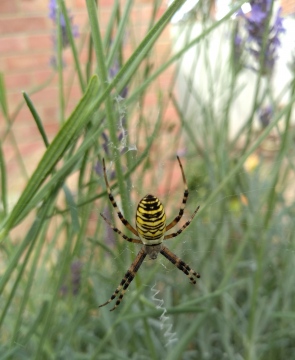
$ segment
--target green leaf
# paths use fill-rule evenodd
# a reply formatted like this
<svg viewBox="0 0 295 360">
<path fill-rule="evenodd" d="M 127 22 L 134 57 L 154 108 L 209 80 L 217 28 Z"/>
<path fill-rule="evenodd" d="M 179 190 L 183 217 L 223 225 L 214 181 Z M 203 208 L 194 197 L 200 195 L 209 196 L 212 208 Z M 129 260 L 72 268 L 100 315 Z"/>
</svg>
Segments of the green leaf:
<svg viewBox="0 0 295 360">
<path fill-rule="evenodd" d="M 21 214 L 39 188 L 54 168 L 62 156 L 69 148 L 74 140 L 78 138 L 83 128 L 88 124 L 91 119 L 91 116 L 96 109 L 97 103 L 97 97 L 99 89 L 99 82 L 97 76 L 93 76 L 86 92 L 73 112 L 65 123 L 44 154 L 35 171 L 28 182 L 19 199 L 8 218 L 1 224 L 0 241 L 7 235 L 11 228 L 15 227 L 16 219 L 21 216 Z"/>
<path fill-rule="evenodd" d="M 44 128 L 40 117 L 29 96 L 26 92 L 23 92 L 23 96 L 29 109 L 30 109 L 32 115 L 35 121 L 39 131 L 43 139 L 45 146 L 47 147 L 49 146 L 49 142 Z"/>
<path fill-rule="evenodd" d="M 80 227 L 78 213 L 77 205 L 76 204 L 73 196 L 70 189 L 65 185 L 64 184 L 63 189 L 65 194 L 66 200 L 67 205 L 70 211 L 72 228 L 73 232 L 76 233 L 79 231 Z"/>
<path fill-rule="evenodd" d="M 0 73 L 0 102 L 2 109 L 4 115 L 7 120 L 8 116 L 8 107 L 7 103 L 6 92 L 4 80 L 4 77 L 2 73 Z"/>
</svg>

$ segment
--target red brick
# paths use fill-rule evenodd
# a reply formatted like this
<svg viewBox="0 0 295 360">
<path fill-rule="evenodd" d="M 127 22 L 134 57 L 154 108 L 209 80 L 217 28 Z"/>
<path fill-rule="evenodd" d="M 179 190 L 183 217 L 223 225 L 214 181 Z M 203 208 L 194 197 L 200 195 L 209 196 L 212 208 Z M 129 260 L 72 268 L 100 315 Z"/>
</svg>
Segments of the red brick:
<svg viewBox="0 0 295 360">
<path fill-rule="evenodd" d="M 52 35 L 50 34 L 43 34 L 39 35 L 31 35 L 27 37 L 28 47 L 33 50 L 48 50 L 53 49 L 53 44 Z"/>
<path fill-rule="evenodd" d="M 158 104 L 158 97 L 156 93 L 154 92 L 148 92 L 145 97 L 144 100 L 146 108 L 146 109 L 150 109 L 148 108 L 153 107 Z"/>
<path fill-rule="evenodd" d="M 100 9 L 102 7 L 110 7 L 114 6 L 115 1 L 113 0 L 99 0 L 99 5 Z"/>
<path fill-rule="evenodd" d="M 31 95 L 31 100 L 32 100 L 34 104 L 40 104 L 38 103 L 47 104 L 58 104 L 58 98 L 59 92 L 57 87 L 48 87 L 36 93 Z"/>
<path fill-rule="evenodd" d="M 168 42 L 166 41 L 170 42 L 171 36 L 171 30 L 170 25 L 169 25 L 165 27 L 162 32 L 158 40 L 158 41 L 160 40 L 162 42 Z"/>
<path fill-rule="evenodd" d="M 52 141 L 53 137 L 54 138 L 58 132 L 60 128 L 60 124 L 58 123 L 47 123 L 49 124 L 44 124 L 45 131 L 47 136 L 48 136 L 49 141 Z M 57 116 L 56 119 L 58 119 Z"/>
<path fill-rule="evenodd" d="M 79 100 L 74 101 L 76 102 L 72 101 L 71 102 L 67 104 L 66 113 L 66 118 L 68 118 L 74 110 L 76 108 L 78 101 Z"/>
<path fill-rule="evenodd" d="M 71 49 L 66 49 L 63 54 L 63 59 L 66 65 L 65 69 L 63 70 L 66 72 L 73 68 L 74 61 Z"/>
<path fill-rule="evenodd" d="M 74 64 L 74 60 L 73 55 L 71 49 L 66 49 L 63 54 L 63 59 L 66 65 L 65 69 L 63 70 L 66 72 L 70 70 L 73 70 L 75 66 Z M 79 59 L 80 65 L 83 69 L 83 64 L 87 64 L 86 63 L 88 59 L 88 48 L 87 50 L 86 48 L 81 51 L 83 52 L 78 53 L 78 57 Z M 71 75 L 72 77 L 72 72 Z"/>
<path fill-rule="evenodd" d="M 27 127 L 35 124 L 31 113 L 29 109 L 25 103 L 24 105 L 18 113 L 18 114 L 13 124 L 13 129 L 19 129 L 23 127 Z M 35 105 L 37 109 L 38 112 L 38 107 Z"/>
<path fill-rule="evenodd" d="M 29 156 L 33 155 L 33 162 L 31 158 L 31 160 L 26 162 L 26 164 L 30 166 L 31 171 L 30 169 L 29 173 L 32 173 L 35 168 L 40 160 L 45 151 L 46 150 L 42 139 L 35 139 L 35 140 L 30 142 L 30 143 L 21 144 L 20 148 L 21 154 L 24 156 L 22 157 L 28 159 Z"/>
<path fill-rule="evenodd" d="M 1 19 L 0 26 L 0 33 L 3 34 L 11 34 L 22 33 L 20 34 L 29 33 L 31 32 L 36 33 L 38 31 L 43 31 L 47 26 L 47 21 L 45 18 L 41 17 L 25 17 L 27 18 L 20 17 L 18 18 L 14 17 L 10 17 L 12 18 L 7 18 Z"/>
<path fill-rule="evenodd" d="M 21 90 L 26 89 L 32 86 L 33 84 L 33 82 L 31 76 L 28 74 L 14 74 L 8 73 L 5 77 L 5 83 L 8 89 L 9 88 L 11 90 Z"/>
<path fill-rule="evenodd" d="M 38 12 L 39 14 L 43 13 L 45 16 L 46 17 L 48 15 L 49 11 L 49 1 L 47 0 L 23 0 L 19 1 L 19 7 L 21 12 L 23 12 L 30 13 L 30 14 Z"/>
<path fill-rule="evenodd" d="M 77 75 L 75 71 L 73 66 L 67 66 L 63 73 L 64 78 L 64 82 L 66 85 L 71 84 L 77 84 Z"/>
<path fill-rule="evenodd" d="M 0 38 L 0 57 L 6 57 L 8 53 L 13 53 L 24 52 L 27 48 L 27 42 L 26 37 L 22 36 L 16 36 L 18 37 L 11 36 L 9 37 Z"/>
<path fill-rule="evenodd" d="M 134 3 L 137 4 L 135 5 L 139 7 L 143 5 L 150 5 L 148 6 L 152 7 L 154 3 L 154 0 L 135 0 Z"/>
<path fill-rule="evenodd" d="M 82 94 L 81 90 L 79 85 L 74 85 L 69 89 L 66 89 L 67 94 L 70 89 L 70 97 L 71 101 L 75 100 L 73 99 L 77 99 L 78 100 L 74 101 L 75 103 L 81 98 Z"/>
<path fill-rule="evenodd" d="M 29 115 L 31 118 L 23 118 L 23 125 L 21 126 L 16 127 L 14 126 L 13 132 L 16 140 L 18 144 L 19 145 L 31 143 L 34 141 L 41 139 L 41 136 L 36 125 L 33 120 L 31 115 Z"/>
<path fill-rule="evenodd" d="M 43 119 L 45 125 L 47 122 L 49 126 L 52 121 L 52 123 L 56 121 L 57 121 L 58 117 L 58 110 L 56 104 L 52 105 L 54 106 L 43 106 L 42 113 L 41 115 Z"/>
<path fill-rule="evenodd" d="M 7 165 L 11 160 L 13 157 L 15 153 L 15 149 L 13 145 L 10 144 L 8 138 L 7 139 L 3 145 L 3 149 L 5 162 L 6 167 Z M 1 137 L 3 136 L 1 133 Z"/>
<path fill-rule="evenodd" d="M 125 62 L 129 59 L 134 50 L 135 46 L 136 48 L 135 44 L 132 44 L 132 45 L 128 43 L 124 46 L 124 56 Z"/>
<path fill-rule="evenodd" d="M 85 32 L 85 25 L 89 23 L 88 15 L 86 11 L 84 12 L 78 11 L 80 12 L 72 12 L 73 14 L 73 25 L 78 26 L 79 34 Z"/>
<path fill-rule="evenodd" d="M 159 20 L 163 15 L 167 9 L 169 7 L 165 6 L 160 6 L 160 7 L 157 12 L 156 17 L 157 20 Z"/>
<path fill-rule="evenodd" d="M 281 4 L 283 11 L 284 14 L 294 14 L 295 12 L 295 1 L 293 0 L 282 0 L 281 3 Z"/>
<path fill-rule="evenodd" d="M 74 110 L 76 107 L 80 99 L 80 97 L 78 98 L 79 97 L 71 99 L 70 100 L 68 104 L 67 103 L 66 114 L 66 118 L 68 118 Z"/>
<path fill-rule="evenodd" d="M 13 8 L 13 16 L 7 12 L 0 24 L 0 34 L 8 33 L 13 35 L 0 40 L 0 67 L 7 75 L 8 98 L 10 113 L 14 111 L 16 105 L 23 99 L 20 89 L 28 91 L 34 86 L 43 84 L 54 72 L 49 65 L 50 56 L 53 52 L 51 37 L 53 25 L 48 16 L 48 0 L 0 0 L 0 15 L 4 4 L 11 6 L 17 4 L 18 8 Z M 16 135 L 20 142 L 20 149 L 29 172 L 36 166 L 36 160 L 44 151 L 44 145 L 36 128 L 28 109 L 24 109 L 17 117 L 15 127 Z M 44 124 L 47 135 L 52 139 L 59 130 L 59 104 L 58 99 L 59 93 L 57 85 L 57 74 L 46 88 L 31 96 L 32 100 L 38 111 Z M 134 44 L 138 44 L 146 34 L 154 0 L 135 0 L 132 10 L 131 35 L 127 33 L 123 49 L 125 62 L 134 48 Z M 76 106 L 81 97 L 81 93 L 75 70 L 73 70 L 72 52 L 69 48 L 64 54 L 67 64 L 64 73 L 65 93 L 67 94 L 69 81 L 75 76 L 66 110 L 67 117 Z M 149 89 L 144 106 L 144 113 L 151 115 L 154 121 L 156 118 L 158 107 L 157 85 L 161 85 L 164 95 L 168 95 L 170 71 L 164 74 Z M 73 23 L 79 25 L 80 34 L 88 24 L 86 4 L 86 0 L 65 0 L 67 6 L 74 18 Z M 154 69 L 164 60 L 166 52 L 169 48 L 170 35 L 166 31 L 158 41 L 153 56 Z M 115 0 L 99 0 L 99 20 L 102 33 L 105 32 Z M 175 117 L 175 109 L 169 105 L 164 114 L 166 127 L 163 132 L 163 141 L 169 136 L 169 126 Z M 14 165 L 12 178 L 16 173 L 16 178 L 13 186 L 17 189 L 21 189 L 23 177 L 19 176 L 19 167 L 14 154 L 10 165 Z M 82 64 L 87 60 L 87 42 L 79 56 Z M 134 125 L 134 138 L 144 138 L 144 134 L 137 134 Z M 14 44 L 9 43 L 8 38 L 16 39 Z M 124 6 L 127 0 L 120 0 L 120 5 Z M 1 123 L 0 129 L 4 127 L 4 120 L 0 119 Z M 155 146 L 151 155 L 151 160 L 155 155 Z M 164 150 L 162 144 L 158 151 Z M 142 66 L 139 71 L 142 77 Z M 167 10 L 165 5 L 161 11 Z M 6 141 L 6 145 L 10 145 L 10 141 Z M 4 58 L 10 52 L 10 57 Z M 76 39 L 78 44 L 81 39 Z M 175 150 L 173 146 L 171 152 Z"/>
<path fill-rule="evenodd" d="M 84 0 L 74 0 L 74 6 L 78 8 L 85 8 L 86 10 L 86 1 Z"/>
<path fill-rule="evenodd" d="M 180 188 L 181 180 L 182 180 L 181 175 L 178 169 L 175 167 L 173 162 L 172 161 L 169 163 L 169 167 L 165 165 L 165 168 L 163 172 L 163 177 L 161 182 L 158 186 L 157 193 L 158 191 L 159 196 L 164 197 L 167 193 L 167 184 L 170 191 L 176 191 Z M 178 195 L 181 196 L 181 193 Z"/>
<path fill-rule="evenodd" d="M 86 63 L 88 60 L 89 53 L 88 55 L 88 49 L 84 48 L 82 51 L 81 53 L 80 51 L 79 58 L 81 64 L 86 64 Z"/>
<path fill-rule="evenodd" d="M 51 82 L 48 85 L 47 83 L 47 87 L 50 86 L 51 86 L 57 82 L 57 72 L 56 72 L 50 67 L 49 62 L 49 58 L 48 61 L 48 66 L 47 66 L 43 69 L 37 70 L 37 69 L 30 72 L 30 74 L 33 78 L 34 82 L 34 86 L 41 86 L 45 83 L 46 83 L 52 78 Z M 53 79 L 52 77 L 53 75 Z"/>
<path fill-rule="evenodd" d="M 23 96 L 20 90 L 15 90 L 15 91 L 7 93 L 7 100 L 9 105 L 10 113 L 14 112 L 15 108 L 19 103 L 23 101 Z"/>
<path fill-rule="evenodd" d="M 101 30 L 103 30 L 107 28 L 111 14 L 111 8 L 105 7 L 100 9 L 99 10 L 98 14 L 99 20 L 99 25 Z"/>
<path fill-rule="evenodd" d="M 133 25 L 145 25 L 146 27 L 149 25 L 150 17 L 152 13 L 152 8 L 149 6 L 142 6 L 140 7 L 134 7 L 131 12 L 131 16 L 130 17 Z"/>
<path fill-rule="evenodd" d="M 16 13 L 18 9 L 17 0 L 1 0 L 0 3 L 0 14 L 9 13 Z"/>
<path fill-rule="evenodd" d="M 157 79 L 157 83 L 160 87 L 162 91 L 163 90 L 166 92 L 171 90 L 171 84 L 173 79 L 174 78 L 168 75 L 167 77 L 166 74 L 161 74 Z"/>
<path fill-rule="evenodd" d="M 164 122 L 171 124 L 174 122 L 176 123 L 179 122 L 179 118 L 175 108 L 171 105 L 166 108 L 164 115 Z"/>
<path fill-rule="evenodd" d="M 29 54 L 31 55 L 26 55 L 13 57 L 9 58 L 6 59 L 7 69 L 12 70 L 10 71 L 37 70 L 44 69 L 49 66 L 49 53 L 48 55 L 38 54 Z"/>
</svg>

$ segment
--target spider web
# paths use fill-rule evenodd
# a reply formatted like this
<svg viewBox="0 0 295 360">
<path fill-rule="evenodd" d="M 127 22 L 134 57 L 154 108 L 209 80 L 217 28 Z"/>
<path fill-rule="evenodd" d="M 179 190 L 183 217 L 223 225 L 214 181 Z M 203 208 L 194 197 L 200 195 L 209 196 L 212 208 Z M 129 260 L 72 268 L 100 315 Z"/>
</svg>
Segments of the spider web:
<svg viewBox="0 0 295 360">
<path fill-rule="evenodd" d="M 222 275 L 214 259 L 219 257 L 220 248 L 223 248 L 229 262 L 235 258 L 239 245 L 243 240 L 243 232 L 236 234 L 229 231 L 228 227 L 240 229 L 253 223 L 256 228 L 254 232 L 263 233 L 262 224 L 254 221 L 259 208 L 263 214 L 266 210 L 263 203 L 267 201 L 267 196 L 271 190 L 275 190 L 269 180 L 273 167 L 276 163 L 270 163 L 259 170 L 257 164 L 252 167 L 248 164 L 237 174 L 237 178 L 248 178 L 246 184 L 239 190 L 226 195 L 220 195 L 210 203 L 206 204 L 206 195 L 202 184 L 206 183 L 208 175 L 204 173 L 198 177 L 198 183 L 191 185 L 194 174 L 186 169 L 192 167 L 193 160 L 189 159 L 183 164 L 189 188 L 189 196 L 186 209 L 182 219 L 175 227 L 180 228 L 188 219 L 197 205 L 205 204 L 205 208 L 202 213 L 197 215 L 190 226 L 180 236 L 165 242 L 166 246 L 196 271 L 202 274 L 195 287 L 191 287 L 187 278 L 183 273 L 161 255 L 155 260 L 145 259 L 138 273 L 143 284 L 149 291 L 144 293 L 149 300 L 160 312 L 159 318 L 150 321 L 151 325 L 160 333 L 164 347 L 173 347 L 181 336 L 178 332 L 177 325 L 168 310 L 174 305 L 166 299 L 165 288 L 170 287 L 172 292 L 181 294 L 183 303 L 218 290 L 218 284 L 217 280 L 212 287 L 213 274 L 222 281 Z M 294 254 L 294 247 L 292 241 L 292 228 L 290 219 L 283 213 L 285 204 L 286 209 L 293 210 L 292 181 L 289 181 L 290 189 L 284 189 L 285 196 L 281 195 L 278 204 L 271 219 L 276 219 L 275 223 L 271 222 L 266 231 L 271 235 L 270 242 L 266 245 L 251 236 L 256 251 L 261 251 L 262 247 L 266 246 L 271 253 L 268 262 L 263 265 L 259 264 L 257 254 L 247 249 L 247 243 L 230 277 L 237 276 L 244 272 L 243 280 L 254 277 L 260 266 L 266 266 L 275 273 L 278 259 L 286 252 Z M 167 223 L 178 213 L 183 193 L 183 185 L 180 181 L 178 188 L 167 192 L 162 201 L 169 214 Z M 133 258 L 141 248 L 122 241 L 123 249 L 117 257 L 112 259 L 113 263 L 121 259 L 126 265 L 126 271 L 130 265 L 130 252 Z M 136 203 L 139 202 L 142 178 L 138 185 L 135 171 L 130 192 L 135 192 L 134 201 L 130 206 L 135 213 Z M 171 163 L 167 161 L 167 167 L 164 161 L 159 165 L 162 169 L 154 168 L 160 175 L 155 175 L 155 182 L 162 178 L 162 174 L 168 169 Z M 116 270 L 112 275 L 116 287 L 124 274 L 121 270 Z M 157 268 L 152 281 L 145 281 L 146 275 L 155 265 Z M 124 297 L 123 301 L 135 291 L 134 279 Z M 120 222 L 116 218 L 116 225 L 125 232 Z M 219 217 L 217 209 L 221 209 L 224 215 Z M 132 217 L 128 221 L 134 225 Z M 226 273 L 226 267 L 221 269 Z M 212 228 L 206 232 L 205 228 Z M 284 225 L 280 225 L 281 219 Z M 269 281 L 267 276 L 265 282 Z M 182 304 L 178 303 L 176 307 Z"/>
</svg>

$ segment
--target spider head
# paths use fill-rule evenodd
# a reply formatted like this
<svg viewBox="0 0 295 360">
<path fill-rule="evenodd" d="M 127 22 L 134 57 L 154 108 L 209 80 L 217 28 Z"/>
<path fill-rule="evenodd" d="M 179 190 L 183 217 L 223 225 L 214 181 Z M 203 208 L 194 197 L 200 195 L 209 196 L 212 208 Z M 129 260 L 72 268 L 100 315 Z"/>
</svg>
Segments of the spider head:
<svg viewBox="0 0 295 360">
<path fill-rule="evenodd" d="M 156 245 L 144 245 L 145 249 L 146 252 L 149 257 L 149 258 L 153 260 L 157 258 L 158 255 L 162 248 L 162 244 L 158 244 Z"/>
</svg>

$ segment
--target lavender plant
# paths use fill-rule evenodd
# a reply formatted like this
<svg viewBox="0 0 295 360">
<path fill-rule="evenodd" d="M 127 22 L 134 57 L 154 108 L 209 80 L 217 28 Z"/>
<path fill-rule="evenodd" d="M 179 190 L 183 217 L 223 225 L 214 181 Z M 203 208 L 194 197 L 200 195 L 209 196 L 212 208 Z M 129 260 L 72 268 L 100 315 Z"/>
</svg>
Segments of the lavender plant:
<svg viewBox="0 0 295 360">
<path fill-rule="evenodd" d="M 261 70 L 262 75 L 267 75 L 272 74 L 278 55 L 278 49 L 281 44 L 280 37 L 285 31 L 282 15 L 282 8 L 280 7 L 277 9 L 273 22 L 271 17 L 273 8 L 271 0 L 253 0 L 249 3 L 251 4 L 251 9 L 250 13 L 246 14 L 241 9 L 238 13 L 238 17 L 239 24 L 235 36 L 235 46 L 240 49 L 242 40 L 247 51 L 250 55 L 253 61 L 251 64 L 245 65 L 258 73 Z M 236 51 L 236 55 L 240 56 L 240 51 Z"/>
<path fill-rule="evenodd" d="M 262 126 L 264 128 L 268 126 L 270 122 L 274 115 L 274 110 L 272 106 L 270 105 L 266 106 L 265 106 L 261 108 L 260 107 L 259 114 L 259 119 L 260 123 Z"/>
<path fill-rule="evenodd" d="M 67 48 L 70 44 L 68 35 L 66 27 L 66 22 L 64 16 L 61 12 L 58 11 L 58 1 L 56 0 L 49 0 L 49 17 L 53 22 L 55 29 L 54 28 L 54 33 L 52 37 L 54 48 L 54 52 L 56 53 L 52 56 L 51 60 L 51 64 L 55 69 L 57 66 L 57 60 L 56 56 L 57 48 L 58 24 L 60 25 L 61 31 L 61 41 L 62 47 L 63 49 Z M 73 24 L 73 16 L 72 16 L 69 11 L 69 17 L 71 24 L 72 33 L 73 37 L 78 38 L 79 34 L 78 26 Z"/>
<path fill-rule="evenodd" d="M 65 296 L 70 294 L 70 293 L 75 296 L 79 293 L 81 287 L 81 283 L 82 271 L 83 265 L 81 261 L 77 260 L 76 260 L 71 263 L 69 273 L 67 274 L 67 278 L 60 290 L 61 295 Z"/>
<path fill-rule="evenodd" d="M 295 292 L 294 257 L 294 203 L 288 174 L 293 174 L 293 143 L 291 137 L 279 142 L 279 155 L 267 170 L 263 161 L 257 161 L 254 172 L 243 170 L 247 160 L 259 147 L 270 132 L 282 118 L 290 116 L 294 98 L 282 109 L 269 117 L 265 109 L 265 123 L 271 122 L 247 148 L 229 147 L 220 133 L 212 137 L 214 126 L 210 126 L 207 144 L 199 151 L 196 137 L 184 123 L 179 111 L 180 127 L 190 133 L 186 163 L 190 193 L 187 206 L 193 206 L 196 201 L 202 203 L 202 212 L 181 240 L 173 243 L 189 262 L 197 262 L 204 275 L 196 290 L 192 290 L 177 276 L 177 272 L 165 262 L 144 263 L 145 271 L 136 278 L 136 284 L 130 292 L 128 300 L 116 315 L 98 309 L 98 305 L 108 295 L 117 274 L 126 268 L 126 258 L 132 255 L 132 244 L 118 240 L 113 247 L 112 239 L 104 231 L 113 231 L 107 227 L 103 230 L 101 220 L 89 227 L 92 212 L 104 211 L 105 187 L 95 181 L 94 169 L 97 154 L 116 161 L 116 178 L 123 205 L 128 219 L 130 190 L 127 176 L 122 176 L 127 167 L 129 175 L 135 169 L 143 190 L 148 189 L 143 179 L 149 168 L 148 160 L 141 169 L 136 167 L 157 151 L 157 147 L 150 151 L 153 143 L 163 143 L 165 127 L 156 127 L 150 135 L 150 118 L 139 117 L 137 131 L 144 129 L 145 138 L 141 136 L 140 150 L 130 162 L 121 155 L 129 124 L 124 106 L 138 105 L 138 99 L 161 73 L 194 44 L 181 48 L 176 55 L 165 59 L 162 67 L 156 63 L 150 73 L 144 75 L 140 84 L 135 80 L 151 48 L 180 3 L 176 0 L 146 36 L 127 61 L 117 64 L 111 69 L 102 69 L 108 62 L 100 36 L 101 32 L 94 0 L 86 0 L 93 44 L 96 48 L 96 66 L 99 74 L 92 77 L 80 101 L 50 143 L 12 209 L 7 208 L 0 225 L 1 255 L 0 293 L 1 297 L 0 325 L 2 329 L 0 340 L 0 359 L 45 359 L 49 358 L 100 359 L 126 358 L 141 359 L 242 359 L 293 359 L 295 350 L 295 341 L 293 320 Z M 1 137 L 0 147 L 1 193 L 0 200 L 13 194 L 6 184 L 12 175 L 5 173 L 5 165 L 10 161 L 2 150 L 3 142 Z M 79 200 L 62 203 L 64 183 L 73 184 L 78 191 Z M 9 232 L 25 220 L 32 226 L 16 240 L 10 237 Z M 227 20 L 241 5 L 241 1 L 226 18 L 213 25 L 193 41 L 207 40 L 207 35 Z M 160 309 L 149 291 L 156 278 L 159 290 L 159 297 L 165 301 L 165 309 Z M 69 31 L 69 21 L 66 15 L 67 41 L 74 52 L 72 35 Z M 212 96 L 204 114 L 207 121 L 216 99 Z M 3 85 L 0 76 L 0 102 L 5 110 Z M 37 124 L 43 125 L 36 112 L 37 104 L 35 109 L 31 103 L 31 111 Z M 132 81 L 134 85 L 131 93 L 130 87 L 118 96 L 119 90 Z M 61 20 L 60 11 L 55 7 L 55 23 Z M 182 192 L 182 188 L 166 195 L 171 198 Z M 157 163 L 164 162 L 166 153 L 159 154 Z M 242 51 L 244 34 L 236 42 Z M 65 16 L 64 0 L 58 1 Z M 120 8 L 113 14 L 122 20 Z M 58 48 L 60 57 L 61 34 L 59 30 Z M 114 21 L 110 21 L 111 32 L 115 33 Z M 154 166 L 152 175 L 162 175 Z M 203 123 L 198 128 L 201 134 L 205 133 Z M 79 222 L 71 213 L 79 213 Z M 166 125 L 161 113 L 158 118 Z M 285 133 L 292 133 L 287 125 Z M 106 116 L 107 106 L 112 110 Z M 169 324 L 163 322 L 169 315 Z M 125 2 L 116 1 L 118 7 Z M 261 49 L 268 45 L 262 41 Z M 95 170 L 102 175 L 101 167 Z M 234 198 L 236 208 L 231 206 Z M 126 16 L 126 27 L 130 17 Z"/>
<path fill-rule="evenodd" d="M 127 149 L 126 144 L 126 140 L 128 132 L 127 131 L 127 126 L 126 121 L 127 123 L 126 115 L 125 111 L 120 108 L 120 102 L 127 98 L 128 92 L 128 86 L 125 86 L 121 91 L 118 96 L 118 101 L 117 105 L 118 111 L 117 118 L 118 116 L 117 127 L 118 131 L 117 136 L 117 140 L 120 145 L 120 153 L 121 155 L 125 153 Z M 101 135 L 103 141 L 102 146 L 104 152 L 107 157 L 111 156 L 110 145 L 111 147 L 111 141 L 107 131 L 103 131 Z M 119 73 L 120 67 L 118 59 L 115 59 L 114 63 L 109 69 L 108 74 L 109 72 L 109 79 L 112 80 Z M 102 165 L 99 160 L 94 167 L 95 172 L 100 176 L 103 176 L 103 170 Z M 110 179 L 112 179 L 116 177 L 115 171 L 112 171 L 109 175 Z"/>
</svg>

